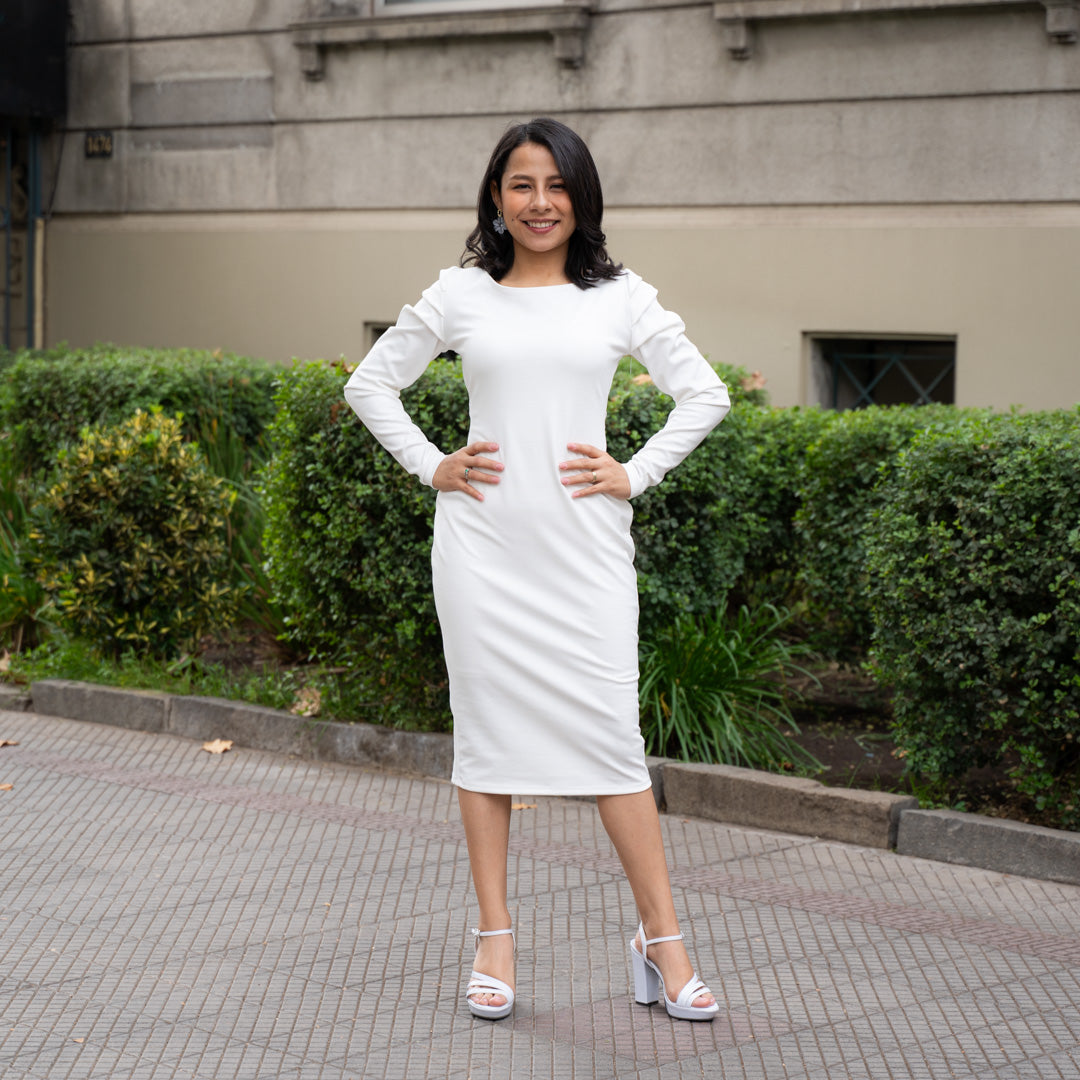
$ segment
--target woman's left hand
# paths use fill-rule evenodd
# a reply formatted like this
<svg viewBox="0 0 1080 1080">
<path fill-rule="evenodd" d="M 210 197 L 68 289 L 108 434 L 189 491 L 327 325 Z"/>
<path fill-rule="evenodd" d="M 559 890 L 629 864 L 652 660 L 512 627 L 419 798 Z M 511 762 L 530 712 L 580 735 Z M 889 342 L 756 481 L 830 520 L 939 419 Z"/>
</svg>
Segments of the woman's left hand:
<svg viewBox="0 0 1080 1080">
<path fill-rule="evenodd" d="M 570 443 L 568 449 L 583 456 L 560 463 L 559 470 L 572 473 L 561 480 L 565 486 L 582 485 L 580 489 L 573 492 L 573 497 L 577 498 L 595 494 L 605 494 L 622 499 L 630 498 L 630 483 L 624 467 L 606 452 L 590 445 Z"/>
</svg>

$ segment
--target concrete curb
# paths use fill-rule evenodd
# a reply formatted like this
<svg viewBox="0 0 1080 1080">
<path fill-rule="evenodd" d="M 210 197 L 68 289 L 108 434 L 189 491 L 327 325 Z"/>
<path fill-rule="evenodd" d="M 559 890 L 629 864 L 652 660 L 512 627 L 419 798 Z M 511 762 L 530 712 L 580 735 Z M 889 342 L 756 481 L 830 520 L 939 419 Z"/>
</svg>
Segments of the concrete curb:
<svg viewBox="0 0 1080 1080">
<path fill-rule="evenodd" d="M 230 700 L 116 688 L 67 680 L 51 679 L 35 682 L 31 688 L 32 710 L 38 713 L 202 740 L 220 738 L 232 740 L 236 745 L 327 761 L 386 768 L 444 779 L 450 778 L 452 762 L 452 736 L 440 733 L 412 733 L 365 724 L 349 724 L 295 716 L 287 712 Z"/>
<path fill-rule="evenodd" d="M 816 781 L 729 766 L 687 764 L 653 757 L 647 760 L 657 802 L 669 813 L 883 849 L 895 848 L 899 854 L 1080 885 L 1080 834 L 969 814 L 919 810 L 914 797 L 844 788 L 830 788 Z M 32 684 L 30 695 L 0 687 L 0 707 L 204 740 L 222 737 L 242 746 L 323 761 L 388 769 L 449 780 L 453 759 L 452 735 L 408 732 L 366 724 L 351 724 L 298 717 L 286 712 L 229 700 L 124 689 L 52 678 Z"/>
<path fill-rule="evenodd" d="M 31 711 L 31 703 L 29 694 L 21 690 L 17 687 L 5 684 L 0 684 L 0 710 L 19 712 Z"/>
<path fill-rule="evenodd" d="M 668 812 L 879 848 L 895 847 L 901 812 L 919 807 L 916 798 L 883 792 L 828 787 L 812 779 L 775 774 L 735 766 L 673 763 L 664 766 L 663 783 Z"/>
<path fill-rule="evenodd" d="M 1080 833 L 1041 827 L 1008 820 L 946 810 L 933 811 L 914 810 L 903 813 L 900 821 L 897 845 L 898 853 L 967 866 L 1071 884 L 1080 884 Z"/>
</svg>

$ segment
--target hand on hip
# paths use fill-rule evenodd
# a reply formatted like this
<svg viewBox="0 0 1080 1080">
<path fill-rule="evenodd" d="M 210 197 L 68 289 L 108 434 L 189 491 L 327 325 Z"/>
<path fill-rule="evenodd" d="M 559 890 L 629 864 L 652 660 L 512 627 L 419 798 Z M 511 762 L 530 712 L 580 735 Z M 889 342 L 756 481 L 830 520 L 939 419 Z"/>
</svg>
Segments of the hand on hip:
<svg viewBox="0 0 1080 1080">
<path fill-rule="evenodd" d="M 628 499 L 630 495 L 630 483 L 624 467 L 606 452 L 588 444 L 568 443 L 568 449 L 583 456 L 559 463 L 560 470 L 568 474 L 561 480 L 564 486 L 578 486 L 572 494 L 576 498 L 602 493 L 621 499 Z"/>
<path fill-rule="evenodd" d="M 499 448 L 496 442 L 475 442 L 445 457 L 436 469 L 431 483 L 439 491 L 461 491 L 481 501 L 485 498 L 474 484 L 497 484 L 501 478 L 496 474 L 505 469 L 502 462 L 481 455 L 485 452 L 496 452 Z"/>
</svg>

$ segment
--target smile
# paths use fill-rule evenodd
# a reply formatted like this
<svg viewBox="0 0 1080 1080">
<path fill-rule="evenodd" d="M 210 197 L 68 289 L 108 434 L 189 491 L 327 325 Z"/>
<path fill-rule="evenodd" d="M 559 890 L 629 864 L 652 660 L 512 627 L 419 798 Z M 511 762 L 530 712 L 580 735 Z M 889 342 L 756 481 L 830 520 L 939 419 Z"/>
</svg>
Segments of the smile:
<svg viewBox="0 0 1080 1080">
<path fill-rule="evenodd" d="M 555 227 L 558 223 L 555 221 L 527 221 L 523 223 L 530 229 L 537 232 L 545 232 Z"/>
</svg>

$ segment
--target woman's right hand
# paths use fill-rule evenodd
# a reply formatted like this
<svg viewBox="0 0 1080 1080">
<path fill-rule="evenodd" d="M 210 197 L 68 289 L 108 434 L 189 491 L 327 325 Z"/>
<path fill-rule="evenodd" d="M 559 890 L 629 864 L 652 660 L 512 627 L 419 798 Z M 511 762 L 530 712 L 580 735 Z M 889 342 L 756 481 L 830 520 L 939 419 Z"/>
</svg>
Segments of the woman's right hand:
<svg viewBox="0 0 1080 1080">
<path fill-rule="evenodd" d="M 496 452 L 499 448 L 497 443 L 487 442 L 475 442 L 445 457 L 436 469 L 431 484 L 439 491 L 461 491 L 481 501 L 485 500 L 483 494 L 472 485 L 476 483 L 498 484 L 500 478 L 496 474 L 505 468 L 502 462 L 480 456 L 484 452 Z"/>
</svg>

